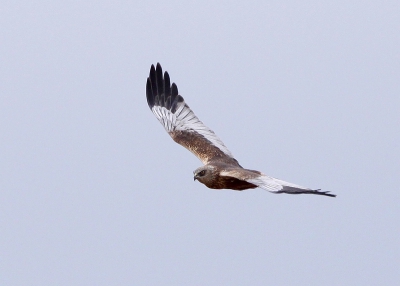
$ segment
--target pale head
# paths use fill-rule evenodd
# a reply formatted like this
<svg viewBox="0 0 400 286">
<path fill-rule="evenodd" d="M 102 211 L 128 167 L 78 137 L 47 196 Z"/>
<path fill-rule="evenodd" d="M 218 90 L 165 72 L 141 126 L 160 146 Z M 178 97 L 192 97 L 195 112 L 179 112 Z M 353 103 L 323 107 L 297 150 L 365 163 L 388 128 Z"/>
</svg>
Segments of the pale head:
<svg viewBox="0 0 400 286">
<path fill-rule="evenodd" d="M 193 173 L 194 173 L 194 180 L 197 180 L 207 186 L 211 185 L 214 180 L 218 174 L 217 175 L 216 167 L 211 165 L 206 165 L 196 169 Z"/>
</svg>

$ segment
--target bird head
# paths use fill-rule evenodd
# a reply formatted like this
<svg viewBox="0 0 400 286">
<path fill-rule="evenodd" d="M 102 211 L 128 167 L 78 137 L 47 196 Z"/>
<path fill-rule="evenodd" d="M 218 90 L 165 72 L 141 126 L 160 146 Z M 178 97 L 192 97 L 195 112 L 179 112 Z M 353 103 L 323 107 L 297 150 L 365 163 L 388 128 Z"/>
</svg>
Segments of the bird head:
<svg viewBox="0 0 400 286">
<path fill-rule="evenodd" d="M 215 176 L 215 167 L 210 165 L 206 165 L 196 169 L 193 173 L 194 173 L 194 180 L 197 180 L 202 183 L 208 186 L 209 183 L 211 183 Z"/>
</svg>

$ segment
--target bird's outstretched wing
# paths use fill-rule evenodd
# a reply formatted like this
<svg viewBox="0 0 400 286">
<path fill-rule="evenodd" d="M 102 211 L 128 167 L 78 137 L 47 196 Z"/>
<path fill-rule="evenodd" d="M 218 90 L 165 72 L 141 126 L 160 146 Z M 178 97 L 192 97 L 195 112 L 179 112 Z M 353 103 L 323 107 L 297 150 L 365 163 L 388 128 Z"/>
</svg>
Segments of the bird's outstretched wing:
<svg viewBox="0 0 400 286">
<path fill-rule="evenodd" d="M 175 83 L 170 84 L 170 78 L 167 72 L 163 74 L 161 66 L 158 62 L 156 69 L 153 64 L 150 70 L 150 74 L 147 80 L 146 89 L 147 101 L 150 108 L 154 114 L 172 138 L 176 142 L 186 148 L 194 154 L 201 160 L 204 165 L 213 160 L 217 160 L 235 165 L 239 165 L 231 153 L 220 139 L 216 135 L 216 134 L 201 122 L 185 102 L 182 96 L 178 94 L 178 89 Z"/>
<path fill-rule="evenodd" d="M 231 177 L 245 181 L 255 185 L 261 188 L 269 191 L 273 193 L 302 194 L 308 194 L 323 195 L 332 197 L 336 197 L 336 195 L 321 191 L 318 189 L 314 190 L 294 184 L 281 180 L 271 177 L 261 173 L 261 172 L 244 169 L 233 169 L 229 170 L 225 170 L 220 172 L 220 176 L 224 176 Z"/>
</svg>

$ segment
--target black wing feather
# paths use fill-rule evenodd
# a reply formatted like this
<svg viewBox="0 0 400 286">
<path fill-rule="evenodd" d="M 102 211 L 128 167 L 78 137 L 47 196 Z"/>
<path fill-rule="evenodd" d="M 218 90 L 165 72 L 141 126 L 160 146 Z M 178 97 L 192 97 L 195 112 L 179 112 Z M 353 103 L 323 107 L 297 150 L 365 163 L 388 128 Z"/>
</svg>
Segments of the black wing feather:
<svg viewBox="0 0 400 286">
<path fill-rule="evenodd" d="M 150 78 L 147 78 L 146 89 L 146 95 L 148 104 L 150 108 L 151 109 L 154 105 L 155 104 L 153 92 L 152 88 L 152 84 Z"/>
</svg>

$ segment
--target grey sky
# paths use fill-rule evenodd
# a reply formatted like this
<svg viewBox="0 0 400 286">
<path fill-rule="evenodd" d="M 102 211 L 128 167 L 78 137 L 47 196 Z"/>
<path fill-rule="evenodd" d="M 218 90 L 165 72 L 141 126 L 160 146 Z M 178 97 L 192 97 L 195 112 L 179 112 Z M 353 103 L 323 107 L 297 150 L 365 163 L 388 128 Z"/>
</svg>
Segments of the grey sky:
<svg viewBox="0 0 400 286">
<path fill-rule="evenodd" d="M 400 175 L 400 1 L 336 1 L 328 3 L 319 1 L 239 1 L 156 1 L 3 1 L 0 7 L 0 195 L 0 285 L 396 285 L 400 279 Z M 145 96 L 145 85 L 150 65 L 159 61 L 177 85 L 181 94 L 200 119 L 216 133 L 244 167 L 255 169 L 290 182 L 335 193 L 337 198 L 303 195 L 274 195 L 260 189 L 237 192 L 229 190 L 211 190 L 193 180 L 192 171 L 202 164 L 196 157 L 172 141 L 148 108 Z"/>
</svg>

